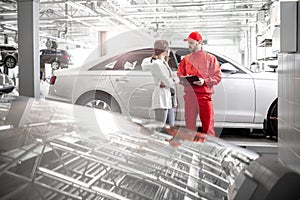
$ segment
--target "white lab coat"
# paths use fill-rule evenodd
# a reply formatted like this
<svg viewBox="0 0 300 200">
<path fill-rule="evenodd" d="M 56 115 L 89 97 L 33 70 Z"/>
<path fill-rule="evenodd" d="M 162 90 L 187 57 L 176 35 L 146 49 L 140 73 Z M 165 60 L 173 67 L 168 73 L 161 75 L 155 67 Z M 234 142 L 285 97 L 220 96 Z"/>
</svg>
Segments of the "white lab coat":
<svg viewBox="0 0 300 200">
<path fill-rule="evenodd" d="M 152 96 L 152 104 L 151 108 L 154 109 L 169 109 L 173 107 L 172 104 L 172 100 L 175 108 L 177 105 L 176 94 L 172 99 L 171 95 L 170 88 L 173 88 L 175 92 L 175 83 L 179 81 L 177 77 L 172 77 L 172 72 L 170 68 L 167 63 L 159 59 L 156 60 L 153 60 L 151 64 L 151 72 L 153 76 L 155 85 L 154 90 Z M 162 82 L 166 87 L 161 88 L 159 87 Z"/>
</svg>

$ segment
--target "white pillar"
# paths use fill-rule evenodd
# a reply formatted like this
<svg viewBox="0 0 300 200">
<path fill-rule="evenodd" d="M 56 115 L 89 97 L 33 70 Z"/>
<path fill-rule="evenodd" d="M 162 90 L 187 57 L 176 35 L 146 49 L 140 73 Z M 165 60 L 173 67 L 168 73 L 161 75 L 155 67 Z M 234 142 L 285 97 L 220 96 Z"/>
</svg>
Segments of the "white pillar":
<svg viewBox="0 0 300 200">
<path fill-rule="evenodd" d="M 250 29 L 250 45 L 251 45 L 250 50 L 251 52 L 250 59 L 249 68 L 251 64 L 251 63 L 255 61 L 256 61 L 257 58 L 256 57 L 257 46 L 256 37 L 256 26 L 251 26 Z"/>
<path fill-rule="evenodd" d="M 104 31 L 99 31 L 98 33 L 98 37 L 99 53 L 100 57 L 101 57 L 107 54 L 106 38 L 106 33 L 108 32 Z"/>
<path fill-rule="evenodd" d="M 247 68 L 249 68 L 250 52 L 250 32 L 249 30 L 251 29 L 247 28 L 247 30 L 245 32 L 245 42 L 244 40 L 245 44 L 244 59 L 245 59 L 243 64 L 245 64 L 243 65 Z"/>
</svg>

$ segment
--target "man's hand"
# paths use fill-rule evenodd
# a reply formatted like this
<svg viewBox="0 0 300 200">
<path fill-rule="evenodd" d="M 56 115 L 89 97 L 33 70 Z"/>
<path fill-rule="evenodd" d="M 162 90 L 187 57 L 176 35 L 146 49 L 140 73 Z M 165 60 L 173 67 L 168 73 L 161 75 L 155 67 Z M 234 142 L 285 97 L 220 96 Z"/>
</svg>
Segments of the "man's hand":
<svg viewBox="0 0 300 200">
<path fill-rule="evenodd" d="M 195 81 L 192 83 L 199 86 L 203 86 L 204 82 L 204 79 L 200 78 L 199 77 L 199 81 Z"/>
</svg>

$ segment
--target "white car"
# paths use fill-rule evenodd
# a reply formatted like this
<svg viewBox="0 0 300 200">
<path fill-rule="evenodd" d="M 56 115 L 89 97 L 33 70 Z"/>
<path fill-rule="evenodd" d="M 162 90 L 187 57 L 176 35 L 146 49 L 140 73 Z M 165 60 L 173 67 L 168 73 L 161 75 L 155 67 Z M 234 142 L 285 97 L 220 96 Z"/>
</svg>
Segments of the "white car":
<svg viewBox="0 0 300 200">
<path fill-rule="evenodd" d="M 120 112 L 126 115 L 149 119 L 154 119 L 154 112 L 150 109 L 152 92 L 154 87 L 154 82 L 150 71 L 141 67 L 143 60 L 151 56 L 154 51 L 150 48 L 144 48 L 142 49 L 136 49 L 110 57 L 104 57 L 95 64 L 88 64 L 82 67 L 60 71 L 55 71 L 51 81 L 48 99 L 52 99 L 109 110 Z M 215 87 L 215 92 L 213 99 L 215 118 L 215 127 L 226 128 L 236 128 L 265 129 L 268 135 L 277 137 L 277 74 L 269 72 L 255 73 L 227 58 L 221 55 L 210 52 L 216 56 L 221 66 L 223 77 L 221 83 Z M 179 126 L 184 126 L 184 114 L 183 85 L 177 84 L 178 107 L 176 109 L 176 120 L 175 124 Z M 189 53 L 188 48 L 172 48 L 170 56 L 169 64 L 176 75 L 178 64 L 183 56 Z M 200 119 L 197 124 L 200 126 Z"/>
</svg>

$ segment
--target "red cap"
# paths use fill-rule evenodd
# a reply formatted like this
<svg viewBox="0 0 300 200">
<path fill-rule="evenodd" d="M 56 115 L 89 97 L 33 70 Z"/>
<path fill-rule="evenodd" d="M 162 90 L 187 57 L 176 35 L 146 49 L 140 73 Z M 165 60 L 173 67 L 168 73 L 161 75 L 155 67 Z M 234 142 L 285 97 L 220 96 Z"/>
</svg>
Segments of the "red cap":
<svg viewBox="0 0 300 200">
<path fill-rule="evenodd" d="M 186 38 L 185 37 L 184 41 L 192 40 L 199 41 L 201 42 L 202 41 L 202 37 L 200 33 L 196 32 L 191 32 L 193 33 L 189 33 L 191 34 Z"/>
</svg>

